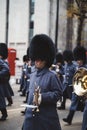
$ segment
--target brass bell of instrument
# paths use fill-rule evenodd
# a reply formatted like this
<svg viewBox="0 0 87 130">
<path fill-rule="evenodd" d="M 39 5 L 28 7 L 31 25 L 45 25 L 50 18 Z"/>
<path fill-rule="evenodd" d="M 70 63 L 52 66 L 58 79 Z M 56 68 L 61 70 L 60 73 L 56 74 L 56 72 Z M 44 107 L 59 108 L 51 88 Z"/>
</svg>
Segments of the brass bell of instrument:
<svg viewBox="0 0 87 130">
<path fill-rule="evenodd" d="M 87 69 L 83 67 L 79 68 L 75 73 L 73 79 L 73 86 L 75 94 L 77 94 L 79 96 L 83 96 L 87 97 Z"/>
</svg>

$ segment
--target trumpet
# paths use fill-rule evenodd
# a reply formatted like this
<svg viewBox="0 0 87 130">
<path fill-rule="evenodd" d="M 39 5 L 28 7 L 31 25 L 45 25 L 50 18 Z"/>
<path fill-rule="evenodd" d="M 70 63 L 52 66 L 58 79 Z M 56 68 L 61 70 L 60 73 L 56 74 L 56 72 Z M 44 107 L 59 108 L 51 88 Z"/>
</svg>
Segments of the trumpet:
<svg viewBox="0 0 87 130">
<path fill-rule="evenodd" d="M 35 88 L 34 92 L 33 105 L 37 106 L 36 111 L 37 112 L 39 112 L 39 104 L 38 100 L 40 92 L 40 87 L 39 86 Z"/>
</svg>

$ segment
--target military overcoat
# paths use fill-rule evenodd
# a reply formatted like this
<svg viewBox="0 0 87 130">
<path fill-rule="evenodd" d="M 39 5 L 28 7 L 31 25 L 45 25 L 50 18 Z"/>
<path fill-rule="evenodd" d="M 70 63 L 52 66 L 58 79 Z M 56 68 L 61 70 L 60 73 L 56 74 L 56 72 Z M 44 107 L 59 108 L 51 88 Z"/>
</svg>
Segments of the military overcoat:
<svg viewBox="0 0 87 130">
<path fill-rule="evenodd" d="M 52 72 L 47 68 L 45 68 L 41 70 L 38 70 L 33 73 L 32 74 L 30 78 L 29 95 L 28 100 L 28 104 L 32 104 L 33 100 L 33 96 L 34 90 L 38 85 L 40 87 L 41 95 L 42 95 L 42 99 L 41 103 L 39 107 L 39 112 L 36 112 L 30 108 L 27 108 L 26 110 L 25 119 L 23 125 L 23 130 L 61 130 L 61 128 L 59 118 L 57 111 L 56 106 L 57 101 L 61 98 L 62 94 L 62 87 L 60 82 L 57 77 L 57 75 Z"/>
</svg>

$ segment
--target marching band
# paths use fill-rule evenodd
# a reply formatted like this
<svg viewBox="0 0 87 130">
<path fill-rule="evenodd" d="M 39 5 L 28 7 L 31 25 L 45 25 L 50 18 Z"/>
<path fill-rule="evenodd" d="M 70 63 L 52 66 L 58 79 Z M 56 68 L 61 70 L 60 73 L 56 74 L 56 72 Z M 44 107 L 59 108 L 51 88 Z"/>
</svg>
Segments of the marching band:
<svg viewBox="0 0 87 130">
<path fill-rule="evenodd" d="M 75 114 L 75 111 L 82 111 L 83 113 L 82 127 L 81 130 L 87 130 L 87 63 L 86 50 L 83 46 L 79 46 L 75 47 L 73 51 L 69 50 L 64 50 L 64 52 L 63 53 L 57 52 L 56 54 L 54 44 L 50 37 L 44 34 L 38 34 L 33 37 L 31 41 L 30 46 L 27 50 L 27 54 L 23 57 L 24 64 L 22 72 L 21 82 L 20 86 L 20 90 L 22 92 L 21 96 L 26 96 L 24 103 L 27 103 L 28 107 L 27 106 L 24 112 L 25 116 L 25 117 L 22 128 L 22 130 L 62 130 L 57 110 L 65 110 L 66 108 L 66 98 L 70 99 L 71 103 L 67 117 L 62 119 L 64 122 L 70 125 L 72 124 L 73 118 Z M 5 43 L 0 43 L 0 110 L 2 114 L 0 121 L 5 121 L 8 117 L 5 98 L 7 98 L 9 103 L 13 104 L 12 96 L 14 96 L 14 93 L 9 83 L 10 75 L 9 70 L 9 66 L 6 60 L 8 56 L 7 47 Z M 60 100 L 61 104 L 58 108 L 57 106 L 57 102 Z M 3 80 L 5 81 L 3 84 Z M 10 87 L 10 92 L 9 90 Z"/>
</svg>

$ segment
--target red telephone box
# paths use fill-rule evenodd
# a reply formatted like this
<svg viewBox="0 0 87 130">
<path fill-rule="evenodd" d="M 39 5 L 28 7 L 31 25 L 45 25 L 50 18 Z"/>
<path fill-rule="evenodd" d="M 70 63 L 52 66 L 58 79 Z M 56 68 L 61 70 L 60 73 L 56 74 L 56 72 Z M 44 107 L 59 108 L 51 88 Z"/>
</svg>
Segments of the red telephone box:
<svg viewBox="0 0 87 130">
<path fill-rule="evenodd" d="M 16 50 L 12 48 L 8 48 L 8 61 L 10 69 L 10 74 L 14 76 L 15 74 L 15 64 L 16 54 Z"/>
</svg>

